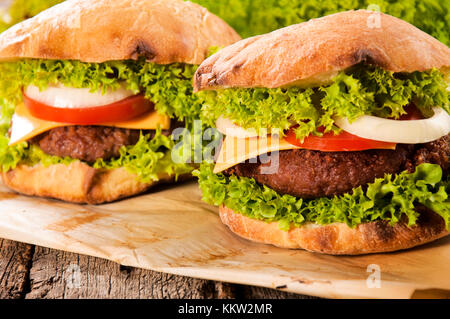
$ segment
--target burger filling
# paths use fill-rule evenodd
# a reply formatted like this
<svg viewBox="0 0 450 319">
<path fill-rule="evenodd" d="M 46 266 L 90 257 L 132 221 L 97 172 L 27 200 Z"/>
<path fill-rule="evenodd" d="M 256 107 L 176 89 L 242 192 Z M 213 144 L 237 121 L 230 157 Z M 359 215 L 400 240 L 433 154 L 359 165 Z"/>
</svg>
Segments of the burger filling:
<svg viewBox="0 0 450 319">
<path fill-rule="evenodd" d="M 216 159 L 216 164 L 205 164 L 195 173 L 198 177 L 204 200 L 215 205 L 223 205 L 240 214 L 268 222 L 278 222 L 283 230 L 309 222 L 318 224 L 345 223 L 351 227 L 382 219 L 393 225 L 402 220 L 412 227 L 419 220 L 420 212 L 432 211 L 441 217 L 450 230 L 449 172 L 450 162 L 450 120 L 446 74 L 436 70 L 410 73 L 392 73 L 373 66 L 359 65 L 342 72 L 322 86 L 305 88 L 296 87 L 275 89 L 253 88 L 200 92 L 205 101 L 202 116 L 226 135 Z M 257 128 L 263 128 L 262 133 L 253 134 Z M 276 140 L 276 147 L 265 145 Z"/>
<path fill-rule="evenodd" d="M 327 197 L 345 194 L 360 186 L 365 186 L 379 178 L 383 178 L 385 174 L 397 174 L 406 170 L 413 173 L 418 165 L 425 163 L 431 163 L 440 165 L 443 171 L 444 178 L 448 175 L 450 151 L 450 136 L 445 136 L 437 141 L 421 145 L 398 145 L 397 150 L 376 150 L 341 152 L 323 152 L 300 149 L 280 151 L 277 171 L 272 174 L 263 174 L 264 168 L 272 165 L 271 161 L 264 163 L 259 162 L 255 163 L 241 163 L 224 171 L 225 176 L 235 175 L 241 177 L 253 178 L 256 182 L 267 186 L 281 194 L 287 194 L 305 199 Z"/>
<path fill-rule="evenodd" d="M 159 65 L 147 62 L 143 59 L 126 61 L 114 61 L 96 64 L 70 61 L 26 59 L 13 62 L 0 62 L 0 99 L 2 110 L 0 145 L 0 170 L 6 172 L 22 164 L 33 165 L 39 163 L 43 165 L 80 161 L 99 169 L 111 169 L 123 167 L 136 174 L 142 182 L 158 181 L 160 174 L 178 175 L 192 172 L 192 166 L 182 159 L 189 158 L 190 154 L 173 153 L 181 156 L 179 161 L 173 159 L 172 152 L 176 145 L 170 134 L 176 127 L 183 126 L 191 130 L 194 120 L 199 116 L 201 101 L 192 94 L 191 78 L 197 66 L 184 64 Z"/>
</svg>

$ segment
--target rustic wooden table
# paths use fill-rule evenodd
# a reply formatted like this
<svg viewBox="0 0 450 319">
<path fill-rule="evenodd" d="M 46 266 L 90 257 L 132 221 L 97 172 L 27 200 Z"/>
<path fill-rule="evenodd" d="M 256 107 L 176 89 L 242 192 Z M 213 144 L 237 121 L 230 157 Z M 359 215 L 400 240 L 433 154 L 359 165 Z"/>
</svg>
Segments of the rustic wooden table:
<svg viewBox="0 0 450 319">
<path fill-rule="evenodd" d="M 311 298 L 306 296 L 287 293 L 271 289 L 231 284 L 191 278 L 161 273 L 140 269 L 121 266 L 113 262 L 93 257 L 81 255 L 0 239 L 0 298 L 18 299 L 49 298 L 67 299 L 74 298 L 217 298 Z M 79 276 L 74 277 L 74 270 Z"/>
</svg>

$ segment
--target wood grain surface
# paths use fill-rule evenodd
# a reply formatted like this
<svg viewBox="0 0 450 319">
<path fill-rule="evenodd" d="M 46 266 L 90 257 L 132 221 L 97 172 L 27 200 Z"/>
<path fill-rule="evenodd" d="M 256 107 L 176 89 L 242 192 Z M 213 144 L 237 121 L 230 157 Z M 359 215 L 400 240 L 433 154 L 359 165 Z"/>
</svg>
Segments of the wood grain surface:
<svg viewBox="0 0 450 319">
<path fill-rule="evenodd" d="M 121 266 L 113 262 L 98 258 L 51 249 L 0 239 L 0 298 L 7 299 L 17 299 L 54 298 L 58 299 L 89 298 L 135 299 L 166 298 L 217 298 L 221 299 L 234 298 L 268 298 L 272 299 L 285 298 L 311 298 L 307 296 L 288 293 L 272 289 L 224 283 L 173 275 L 135 268 Z"/>
</svg>

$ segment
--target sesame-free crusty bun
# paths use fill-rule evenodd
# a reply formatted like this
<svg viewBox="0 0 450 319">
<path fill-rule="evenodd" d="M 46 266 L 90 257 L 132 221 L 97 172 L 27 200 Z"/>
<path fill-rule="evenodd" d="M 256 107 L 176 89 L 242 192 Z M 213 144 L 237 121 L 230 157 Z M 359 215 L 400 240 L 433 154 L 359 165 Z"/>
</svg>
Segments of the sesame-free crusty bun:
<svg viewBox="0 0 450 319">
<path fill-rule="evenodd" d="M 62 164 L 56 164 L 46 167 L 41 164 L 37 164 L 33 166 L 21 165 L 14 169 L 7 172 L 2 173 L 3 183 L 10 188 L 20 193 L 28 195 L 53 198 L 75 203 L 90 204 L 98 204 L 115 201 L 124 198 L 139 194 L 149 189 L 156 184 L 173 182 L 176 176 L 170 176 L 166 174 L 161 175 L 158 182 L 150 183 L 143 183 L 138 180 L 136 175 L 129 172 L 124 168 L 110 169 L 111 170 L 93 168 L 79 161 L 75 161 L 68 165 Z M 185 180 L 190 178 L 190 174 L 179 176 L 177 180 Z"/>
<path fill-rule="evenodd" d="M 194 80 L 195 91 L 213 89 L 239 87 L 256 87 L 275 88 L 290 85 L 308 85 L 325 83 L 338 72 L 361 62 L 372 64 L 394 72 L 402 72 L 425 71 L 433 68 L 444 69 L 450 67 L 450 50 L 447 46 L 403 20 L 382 13 L 363 10 L 339 13 L 280 29 L 271 33 L 242 40 L 220 51 L 203 62 L 197 71 Z"/>
<path fill-rule="evenodd" d="M 240 39 L 237 33 L 222 20 L 197 4 L 180 0 L 68 0 L 47 10 L 32 18 L 16 25 L 3 33 L 0 39 L 0 60 L 8 60 L 20 58 L 29 58 L 71 60 L 79 60 L 85 62 L 100 63 L 105 61 L 135 59 L 143 55 L 150 63 L 166 64 L 178 62 L 192 64 L 200 64 L 207 56 L 210 46 L 226 46 Z"/>
<path fill-rule="evenodd" d="M 386 221 L 378 221 L 359 225 L 355 228 L 351 228 L 343 223 L 335 223 L 328 225 L 319 225 L 310 223 L 300 227 L 294 227 L 287 231 L 279 230 L 277 222 L 267 223 L 263 221 L 252 219 L 235 212 L 224 206 L 219 208 L 221 221 L 238 235 L 246 239 L 262 243 L 271 244 L 282 248 L 303 249 L 310 251 L 334 255 L 356 255 L 396 251 L 410 248 L 436 240 L 449 234 L 445 227 L 445 222 L 441 217 L 425 207 L 419 207 L 420 215 L 417 225 L 409 227 L 404 220 L 391 227 Z"/>
</svg>

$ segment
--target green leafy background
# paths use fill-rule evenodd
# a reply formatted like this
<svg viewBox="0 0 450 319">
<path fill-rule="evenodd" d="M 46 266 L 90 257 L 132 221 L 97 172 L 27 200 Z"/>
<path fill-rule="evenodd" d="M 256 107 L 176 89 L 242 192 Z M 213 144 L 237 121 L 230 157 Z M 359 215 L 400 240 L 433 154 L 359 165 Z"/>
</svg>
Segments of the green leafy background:
<svg viewBox="0 0 450 319">
<path fill-rule="evenodd" d="M 3 19 L 0 20 L 0 32 L 4 31 L 11 26 L 28 18 L 30 18 L 36 15 L 42 11 L 63 1 L 60 0 L 12 0 L 10 6 L 4 13 Z"/>
<path fill-rule="evenodd" d="M 289 25 L 306 21 L 312 18 L 316 18 L 338 12 L 354 9 L 367 9 L 369 5 L 378 5 L 381 11 L 400 18 L 414 25 L 435 37 L 442 42 L 448 45 L 450 44 L 450 1 L 434 0 L 403 0 L 399 1 L 389 0 L 324 0 L 320 1 L 314 0 L 194 0 L 227 21 L 243 38 L 266 33 Z"/>
</svg>

